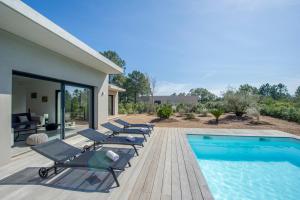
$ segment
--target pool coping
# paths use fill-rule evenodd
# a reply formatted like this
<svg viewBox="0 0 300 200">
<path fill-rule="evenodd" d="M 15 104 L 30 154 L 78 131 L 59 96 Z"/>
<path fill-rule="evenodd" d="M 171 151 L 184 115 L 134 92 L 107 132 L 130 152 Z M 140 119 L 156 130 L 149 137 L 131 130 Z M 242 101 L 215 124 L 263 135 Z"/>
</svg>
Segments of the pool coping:
<svg viewBox="0 0 300 200">
<path fill-rule="evenodd" d="M 194 128 L 190 128 L 190 129 L 184 132 L 184 140 L 186 143 L 190 154 L 192 155 L 193 159 L 194 165 L 196 165 L 198 169 L 200 178 L 200 188 L 202 192 L 203 200 L 212 200 L 214 199 L 206 180 L 198 163 L 197 160 L 196 156 L 188 140 L 188 135 L 202 135 L 223 136 L 254 137 L 268 137 L 289 138 L 296 139 L 300 140 L 300 136 L 299 136 L 281 131 L 276 130 L 254 129 L 222 129 Z"/>
</svg>

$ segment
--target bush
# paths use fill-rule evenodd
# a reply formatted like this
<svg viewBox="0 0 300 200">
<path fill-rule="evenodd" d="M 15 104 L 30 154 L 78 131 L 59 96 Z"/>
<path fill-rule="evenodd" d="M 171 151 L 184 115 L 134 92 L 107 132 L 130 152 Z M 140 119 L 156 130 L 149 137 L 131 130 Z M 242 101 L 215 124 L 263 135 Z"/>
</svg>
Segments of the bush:
<svg viewBox="0 0 300 200">
<path fill-rule="evenodd" d="M 145 103 L 140 103 L 142 102 L 134 104 L 133 103 L 134 113 L 139 113 L 139 114 L 148 112 L 149 108 L 149 104 Z"/>
<path fill-rule="evenodd" d="M 122 114 L 137 114 L 137 113 L 139 114 L 148 112 L 150 109 L 150 104 L 146 103 L 142 103 L 141 102 L 137 103 L 119 103 L 119 113 Z"/>
<path fill-rule="evenodd" d="M 189 112 L 186 110 L 188 110 L 187 106 L 185 104 L 181 103 L 177 105 L 176 108 L 176 113 L 177 111 L 180 115 L 184 115 L 182 114 Z"/>
<path fill-rule="evenodd" d="M 206 117 L 207 116 L 209 111 L 205 106 L 204 104 L 198 104 L 197 107 L 196 113 L 201 114 L 201 116 Z"/>
<path fill-rule="evenodd" d="M 127 111 L 125 107 L 124 108 L 124 104 L 120 103 L 118 107 L 118 110 L 119 114 L 127 114 Z"/>
<path fill-rule="evenodd" d="M 254 107 L 257 105 L 258 101 L 258 97 L 255 95 L 245 92 L 229 90 L 224 94 L 224 100 L 226 107 L 229 111 L 233 112 L 237 115 L 236 116 L 240 117 L 244 115 L 249 107 Z"/>
<path fill-rule="evenodd" d="M 252 108 L 248 108 L 246 112 L 248 116 L 255 118 L 257 122 L 260 121 L 260 113 L 259 109 L 255 107 L 250 107 Z"/>
<path fill-rule="evenodd" d="M 292 104 L 290 102 L 286 102 L 274 101 L 273 103 L 263 104 L 262 103 L 261 114 L 264 115 L 271 116 L 277 118 L 279 118 L 285 120 L 292 121 L 300 123 L 300 109 L 296 107 Z"/>
<path fill-rule="evenodd" d="M 224 106 L 224 102 L 222 101 L 210 101 L 212 102 L 207 102 L 204 106 L 205 108 L 209 110 L 216 109 L 223 109 L 225 112 Z"/>
<path fill-rule="evenodd" d="M 196 118 L 194 113 L 187 113 L 185 119 L 187 120 L 191 120 Z"/>
<path fill-rule="evenodd" d="M 135 112 L 134 111 L 134 107 L 133 103 L 125 103 L 124 106 L 125 110 L 126 108 L 126 113 L 129 114 L 134 114 Z"/>
<path fill-rule="evenodd" d="M 157 113 L 158 117 L 160 117 L 162 119 L 167 119 L 173 114 L 173 110 L 171 105 L 165 104 L 162 105 L 158 108 Z"/>
<path fill-rule="evenodd" d="M 216 124 L 220 123 L 219 122 L 219 117 L 224 114 L 224 110 L 220 108 L 213 108 L 215 109 L 211 109 L 210 112 L 215 118 L 216 120 Z"/>
</svg>

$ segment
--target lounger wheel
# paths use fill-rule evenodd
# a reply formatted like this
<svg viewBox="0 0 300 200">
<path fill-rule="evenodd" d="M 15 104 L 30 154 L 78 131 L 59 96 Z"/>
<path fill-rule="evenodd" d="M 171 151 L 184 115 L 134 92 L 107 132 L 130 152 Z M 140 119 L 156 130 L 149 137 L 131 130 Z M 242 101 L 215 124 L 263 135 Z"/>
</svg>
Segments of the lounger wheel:
<svg viewBox="0 0 300 200">
<path fill-rule="evenodd" d="M 40 168 L 39 171 L 39 176 L 42 178 L 47 178 L 48 174 L 48 172 L 47 168 Z"/>
<path fill-rule="evenodd" d="M 89 151 L 90 150 L 90 146 L 86 145 L 83 147 L 83 152 Z"/>
</svg>

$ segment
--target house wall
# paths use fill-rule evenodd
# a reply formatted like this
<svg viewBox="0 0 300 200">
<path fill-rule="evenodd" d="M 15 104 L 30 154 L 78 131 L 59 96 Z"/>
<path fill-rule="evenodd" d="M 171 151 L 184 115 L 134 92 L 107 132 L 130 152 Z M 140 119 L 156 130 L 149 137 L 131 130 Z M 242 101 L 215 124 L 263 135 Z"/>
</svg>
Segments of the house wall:
<svg viewBox="0 0 300 200">
<path fill-rule="evenodd" d="M 40 116 L 44 114 L 49 114 L 49 120 L 50 124 L 55 122 L 55 91 L 60 89 L 60 84 L 58 83 L 48 82 L 40 82 L 39 85 L 32 83 L 29 86 L 26 94 L 27 102 L 27 110 L 30 109 L 31 113 L 34 113 Z M 37 92 L 37 98 L 32 100 L 31 96 L 31 92 L 29 91 L 33 91 Z M 47 102 L 42 102 L 42 96 L 47 96 L 48 100 Z"/>
<path fill-rule="evenodd" d="M 0 105 L 1 109 L 0 116 L 0 124 L 1 130 L 0 137 L 0 164 L 8 161 L 10 148 L 11 126 L 11 108 L 12 78 L 12 72 L 13 70 L 36 74 L 42 76 L 49 77 L 94 86 L 95 96 L 95 126 L 106 121 L 108 116 L 107 104 L 108 98 L 107 99 L 108 87 L 108 75 L 67 58 L 49 50 L 0 29 L 0 64 L 1 68 L 0 79 Z"/>
<path fill-rule="evenodd" d="M 9 160 L 11 151 L 10 153 L 11 147 L 10 149 L 11 141 L 11 90 L 12 90 L 11 86 L 11 82 L 12 76 L 10 72 L 10 69 L 6 67 L 0 63 L 0 116 L 0 165 L 4 164 L 5 163 Z"/>
<path fill-rule="evenodd" d="M 27 110 L 26 106 L 27 104 L 27 98 L 26 94 L 27 92 L 26 87 L 23 83 L 19 82 L 17 82 L 14 80 L 13 79 L 12 90 L 12 114 L 23 113 L 25 113 Z"/>
<path fill-rule="evenodd" d="M 20 113 L 27 112 L 29 108 L 31 112 L 37 114 L 35 115 L 43 116 L 43 114 L 49 114 L 49 122 L 54 124 L 55 120 L 55 91 L 60 89 L 60 83 L 35 79 L 19 77 L 20 76 L 13 76 L 12 81 L 13 81 L 12 86 L 12 113 Z M 31 93 L 37 92 L 37 99 L 31 99 Z M 42 102 L 42 96 L 47 96 L 48 100 L 47 102 Z"/>
<path fill-rule="evenodd" d="M 198 97 L 194 96 L 154 96 L 154 101 L 160 101 L 162 104 L 169 103 L 173 105 L 176 105 L 181 103 L 185 104 L 189 104 L 196 105 L 198 102 Z M 139 101 L 146 102 L 150 102 L 150 99 L 148 99 L 152 97 L 150 97 L 144 96 L 139 98 Z"/>
</svg>

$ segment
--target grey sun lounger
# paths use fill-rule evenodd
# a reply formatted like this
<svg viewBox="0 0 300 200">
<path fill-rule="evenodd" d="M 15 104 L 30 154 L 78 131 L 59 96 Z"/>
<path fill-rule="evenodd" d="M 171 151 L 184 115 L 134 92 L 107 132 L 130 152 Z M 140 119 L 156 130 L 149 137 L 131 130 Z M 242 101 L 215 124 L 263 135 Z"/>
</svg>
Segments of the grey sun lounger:
<svg viewBox="0 0 300 200">
<path fill-rule="evenodd" d="M 153 130 L 154 126 L 154 124 L 135 124 L 129 123 L 121 119 L 115 119 L 117 120 L 113 120 L 117 123 L 124 126 L 124 128 L 147 128 L 151 130 Z"/>
<path fill-rule="evenodd" d="M 114 134 L 132 134 L 143 135 L 143 136 L 146 142 L 147 140 L 146 135 L 150 136 L 150 130 L 148 129 L 143 130 L 139 129 L 135 129 L 121 128 L 109 122 L 103 124 L 101 125 L 107 129 L 111 130 L 113 133 Z"/>
<path fill-rule="evenodd" d="M 95 151 L 95 149 L 97 144 L 101 144 L 99 145 L 106 144 L 110 144 L 127 145 L 132 146 L 137 156 L 139 155 L 137 150 L 136 146 L 143 146 L 144 138 L 137 137 L 136 136 L 134 141 L 131 141 L 127 140 L 127 138 L 123 136 L 114 136 L 106 135 L 100 132 L 93 129 L 87 129 L 77 132 L 79 134 L 93 141 L 94 142 L 93 147 Z"/>
<path fill-rule="evenodd" d="M 49 159 L 54 161 L 54 165 L 50 167 L 43 167 L 39 169 L 39 174 L 41 178 L 46 178 L 49 172 L 53 171 L 55 175 L 62 171 L 57 169 L 76 168 L 89 168 L 107 171 L 112 175 L 117 185 L 120 186 L 116 176 L 115 171 L 124 171 L 127 164 L 130 166 L 130 160 L 134 155 L 134 153 L 130 153 L 126 154 L 120 150 L 115 152 L 121 157 L 115 162 L 106 157 L 106 150 L 92 151 L 86 151 L 84 152 L 80 149 L 70 145 L 58 139 L 53 140 L 36 146 L 30 147 L 34 150 Z"/>
</svg>

